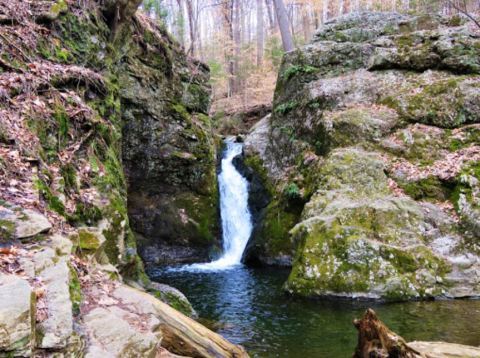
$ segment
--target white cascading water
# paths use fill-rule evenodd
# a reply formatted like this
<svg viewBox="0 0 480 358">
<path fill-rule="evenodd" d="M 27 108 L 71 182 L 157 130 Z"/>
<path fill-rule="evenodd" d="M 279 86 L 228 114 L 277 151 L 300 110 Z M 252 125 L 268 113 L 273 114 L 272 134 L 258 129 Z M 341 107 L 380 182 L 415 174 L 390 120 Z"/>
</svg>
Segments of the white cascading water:
<svg viewBox="0 0 480 358">
<path fill-rule="evenodd" d="M 233 159 L 241 153 L 243 148 L 242 144 L 228 140 L 221 164 L 221 171 L 218 177 L 218 181 L 220 196 L 220 204 L 223 239 L 223 255 L 218 259 L 208 263 L 202 263 L 183 266 L 180 270 L 197 271 L 210 271 L 221 270 L 231 268 L 240 264 L 242 256 L 252 231 L 252 226 L 251 215 L 248 206 L 248 182 L 237 170 L 233 164 Z"/>
</svg>

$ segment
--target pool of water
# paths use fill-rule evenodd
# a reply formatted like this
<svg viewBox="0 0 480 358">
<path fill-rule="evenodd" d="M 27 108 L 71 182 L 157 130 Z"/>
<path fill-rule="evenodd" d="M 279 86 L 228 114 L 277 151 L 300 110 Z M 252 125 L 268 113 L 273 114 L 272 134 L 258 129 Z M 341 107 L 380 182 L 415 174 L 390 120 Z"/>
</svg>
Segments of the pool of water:
<svg viewBox="0 0 480 358">
<path fill-rule="evenodd" d="M 211 272 L 171 272 L 160 269 L 149 274 L 156 280 L 176 287 L 186 294 L 203 321 L 232 342 L 243 345 L 253 357 L 308 358 L 312 357 L 329 358 L 351 357 L 356 343 L 356 331 L 352 324 L 352 320 L 361 316 L 367 307 L 372 307 L 389 327 L 408 340 L 437 340 L 480 346 L 480 300 L 437 301 L 382 304 L 371 302 L 356 302 L 341 300 L 309 300 L 294 298 L 284 294 L 281 288 L 289 272 L 278 269 L 254 269 L 239 267 L 230 270 Z"/>
</svg>

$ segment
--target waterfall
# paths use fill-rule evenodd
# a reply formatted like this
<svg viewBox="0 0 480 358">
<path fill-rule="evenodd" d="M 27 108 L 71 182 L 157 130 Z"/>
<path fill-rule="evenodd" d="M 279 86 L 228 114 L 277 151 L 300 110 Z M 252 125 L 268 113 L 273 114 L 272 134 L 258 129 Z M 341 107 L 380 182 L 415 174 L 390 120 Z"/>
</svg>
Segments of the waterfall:
<svg viewBox="0 0 480 358">
<path fill-rule="evenodd" d="M 223 238 L 223 253 L 221 257 L 214 261 L 207 263 L 192 264 L 184 266 L 179 270 L 200 271 L 210 271 L 226 269 L 234 267 L 240 264 L 242 256 L 252 231 L 252 224 L 251 215 L 248 206 L 248 182 L 237 170 L 233 164 L 233 159 L 242 152 L 243 145 L 240 143 L 236 143 L 231 140 L 227 140 L 225 149 L 221 163 L 221 171 L 218 177 L 218 183 L 220 195 L 220 202 L 221 218 Z"/>
</svg>

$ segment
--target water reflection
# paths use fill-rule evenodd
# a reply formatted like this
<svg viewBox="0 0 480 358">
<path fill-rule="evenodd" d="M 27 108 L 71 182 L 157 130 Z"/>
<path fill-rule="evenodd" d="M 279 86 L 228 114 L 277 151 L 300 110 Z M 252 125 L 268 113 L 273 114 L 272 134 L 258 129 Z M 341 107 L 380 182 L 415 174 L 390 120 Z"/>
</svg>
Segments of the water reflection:
<svg viewBox="0 0 480 358">
<path fill-rule="evenodd" d="M 220 322 L 218 332 L 230 340 L 246 347 L 252 356 L 265 358 L 276 357 L 288 358 L 309 357 L 320 357 L 331 358 L 350 357 L 356 343 L 356 332 L 351 322 L 353 318 L 361 316 L 367 307 L 372 307 L 391 328 L 408 340 L 440 340 L 480 346 L 480 301 L 451 301 L 417 302 L 389 304 L 375 304 L 371 302 L 355 302 L 339 300 L 303 300 L 286 296 L 280 288 L 289 272 L 276 269 L 266 269 L 256 270 L 240 267 L 226 271 L 204 273 L 156 271 L 150 273 L 160 281 L 175 286 L 184 292 L 202 317 Z"/>
</svg>

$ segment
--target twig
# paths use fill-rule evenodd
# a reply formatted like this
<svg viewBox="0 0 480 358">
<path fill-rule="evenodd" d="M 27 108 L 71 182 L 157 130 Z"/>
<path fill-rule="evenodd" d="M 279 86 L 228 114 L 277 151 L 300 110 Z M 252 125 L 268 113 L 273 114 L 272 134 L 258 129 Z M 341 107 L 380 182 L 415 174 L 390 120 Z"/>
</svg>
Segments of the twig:
<svg viewBox="0 0 480 358">
<path fill-rule="evenodd" d="M 0 32 L 0 37 L 2 37 L 9 45 L 13 46 L 16 50 L 20 52 L 24 58 L 25 59 L 29 61 L 27 62 L 32 62 L 32 61 L 29 56 L 28 56 L 24 53 L 22 49 L 21 49 L 9 40 L 5 35 Z"/>
<path fill-rule="evenodd" d="M 478 20 L 472 15 L 467 11 L 466 5 L 465 4 L 465 9 L 460 8 L 456 3 L 450 0 L 446 0 L 451 6 L 459 12 L 463 14 L 467 17 L 472 21 L 474 22 L 476 26 L 480 28 L 480 21 Z"/>
</svg>

